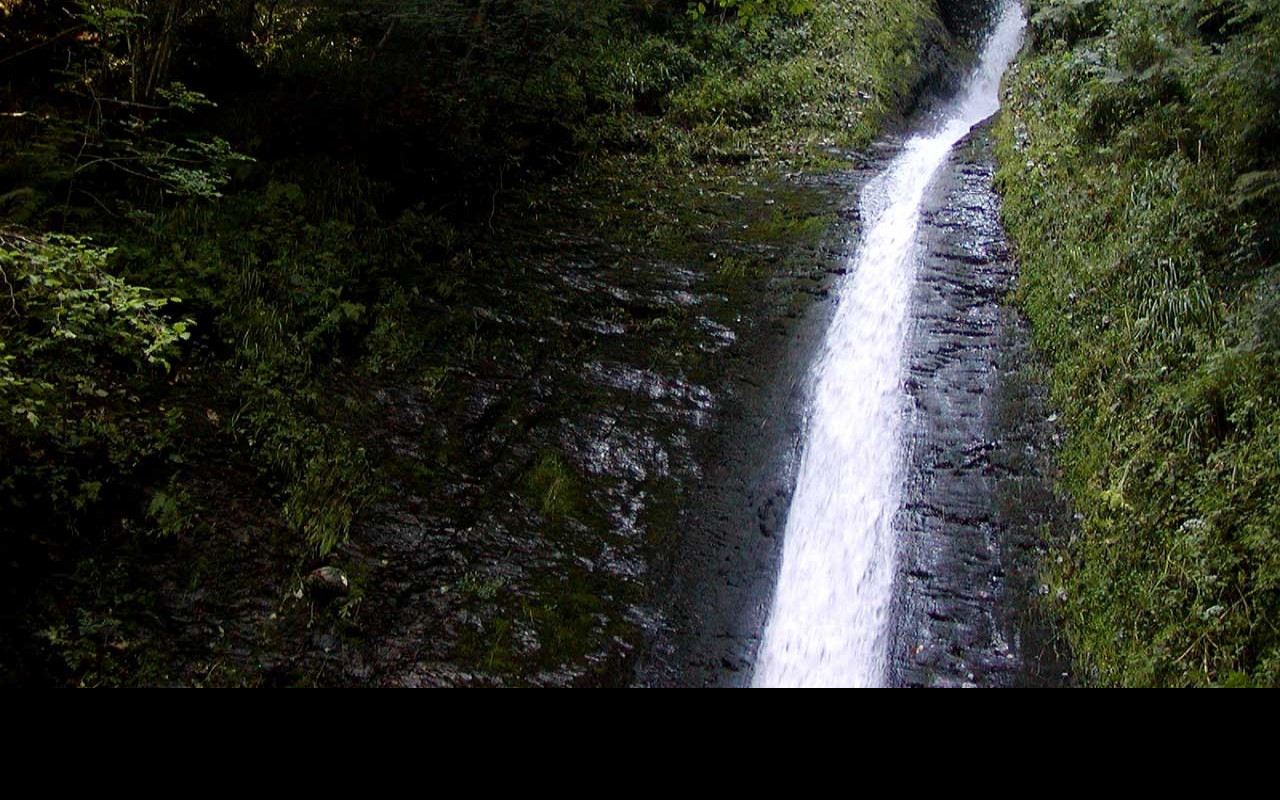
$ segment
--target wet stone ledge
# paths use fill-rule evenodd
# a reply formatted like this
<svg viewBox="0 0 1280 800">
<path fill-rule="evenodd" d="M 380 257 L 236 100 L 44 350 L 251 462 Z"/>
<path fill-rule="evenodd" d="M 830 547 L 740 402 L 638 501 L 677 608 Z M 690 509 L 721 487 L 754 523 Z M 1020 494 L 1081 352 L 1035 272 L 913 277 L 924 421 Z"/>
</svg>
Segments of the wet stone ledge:
<svg viewBox="0 0 1280 800">
<path fill-rule="evenodd" d="M 1040 605 L 1035 570 L 1051 531 L 1065 530 L 1070 521 L 1067 506 L 1053 491 L 1052 445 L 1055 436 L 1025 324 L 1009 300 L 1018 277 L 999 218 L 999 200 L 992 186 L 994 163 L 986 124 L 977 128 L 955 149 L 927 196 L 920 236 L 923 252 L 912 303 L 904 382 L 908 398 L 906 485 L 902 509 L 895 522 L 899 538 L 899 563 L 895 581 L 890 683 L 901 686 L 973 686 L 1060 685 L 1070 681 L 1064 656 Z"/>
</svg>

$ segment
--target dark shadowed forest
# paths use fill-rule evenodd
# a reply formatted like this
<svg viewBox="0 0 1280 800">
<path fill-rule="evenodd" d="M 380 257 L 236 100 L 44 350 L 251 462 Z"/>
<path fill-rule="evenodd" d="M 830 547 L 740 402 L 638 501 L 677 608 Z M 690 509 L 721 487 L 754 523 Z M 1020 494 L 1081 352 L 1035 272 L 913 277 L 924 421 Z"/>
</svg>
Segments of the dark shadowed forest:
<svg viewBox="0 0 1280 800">
<path fill-rule="evenodd" d="M 750 165 L 772 172 L 822 157 L 821 144 L 865 144 L 909 102 L 927 40 L 942 28 L 926 2 L 752 2 L 689 5 L 681 0 L 480 0 L 197 3 L 165 0 L 88 3 L 24 0 L 3 4 L 0 46 L 4 93 L 0 191 L 6 307 L 0 361 L 5 642 L 7 680 L 110 684 L 154 681 L 154 581 L 144 565 L 202 552 L 183 581 L 220 581 L 228 550 L 259 550 L 282 578 L 328 562 L 362 512 L 388 491 L 387 465 L 369 458 L 366 424 L 373 387 L 412 381 L 439 394 L 504 342 L 486 340 L 476 314 L 493 292 L 479 250 L 500 214 L 557 211 L 556 181 L 590 181 L 593 174 L 687 175 Z M 557 484 L 563 466 L 554 454 L 531 466 L 532 484 Z M 232 519 L 245 542 L 214 544 L 213 530 Z M 358 607 L 355 593 L 326 611 L 346 615 Z"/>
</svg>

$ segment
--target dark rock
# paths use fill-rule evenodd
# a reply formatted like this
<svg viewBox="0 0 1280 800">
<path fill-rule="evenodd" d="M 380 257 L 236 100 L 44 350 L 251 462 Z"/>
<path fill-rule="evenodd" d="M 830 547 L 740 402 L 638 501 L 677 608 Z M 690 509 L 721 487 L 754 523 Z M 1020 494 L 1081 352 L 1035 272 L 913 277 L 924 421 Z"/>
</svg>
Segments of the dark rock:
<svg viewBox="0 0 1280 800">
<path fill-rule="evenodd" d="M 314 593 L 328 595 L 344 595 L 350 590 L 350 583 L 346 573 L 337 567 L 325 566 L 312 571 L 307 577 L 307 585 Z"/>
<path fill-rule="evenodd" d="M 1042 389 L 1020 378 L 1031 359 L 1025 323 L 1004 300 L 1017 277 L 999 220 L 998 199 L 992 187 L 993 161 L 985 128 L 980 127 L 956 148 L 927 197 L 921 234 L 925 253 L 913 298 L 907 390 L 917 402 L 908 426 L 906 496 L 896 524 L 900 535 L 900 558 L 895 591 L 890 680 L 899 686 L 968 686 L 1061 685 L 1064 657 L 1052 633 L 1029 600 L 1043 520 L 1065 521 L 1067 509 L 1052 491 L 1052 468 L 1042 444 L 1051 437 Z"/>
</svg>

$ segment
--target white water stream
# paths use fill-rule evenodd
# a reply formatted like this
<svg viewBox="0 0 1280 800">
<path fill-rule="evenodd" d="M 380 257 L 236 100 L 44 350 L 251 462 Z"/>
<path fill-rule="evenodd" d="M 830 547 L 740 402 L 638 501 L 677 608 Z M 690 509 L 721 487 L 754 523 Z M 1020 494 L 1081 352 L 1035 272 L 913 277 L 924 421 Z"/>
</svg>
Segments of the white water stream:
<svg viewBox="0 0 1280 800">
<path fill-rule="evenodd" d="M 805 450 L 786 527 L 780 573 L 753 680 L 753 686 L 880 686 L 887 677 L 889 624 L 895 548 L 892 520 L 899 507 L 902 479 L 901 429 L 905 398 L 902 386 L 902 364 L 908 305 L 915 277 L 917 231 L 926 189 L 952 149 L 972 127 L 999 109 L 998 83 L 1020 45 L 1025 23 L 1019 2 L 1007 0 L 977 68 L 933 131 L 912 138 L 888 167 L 865 187 L 860 199 L 866 233 L 839 294 L 839 304 L 816 369 L 816 382 Z"/>
</svg>

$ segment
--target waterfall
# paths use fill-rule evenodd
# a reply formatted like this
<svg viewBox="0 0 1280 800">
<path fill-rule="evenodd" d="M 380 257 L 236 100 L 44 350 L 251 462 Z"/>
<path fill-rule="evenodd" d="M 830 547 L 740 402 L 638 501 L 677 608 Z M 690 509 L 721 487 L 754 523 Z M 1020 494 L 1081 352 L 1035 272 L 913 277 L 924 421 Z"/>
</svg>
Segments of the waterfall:
<svg viewBox="0 0 1280 800">
<path fill-rule="evenodd" d="M 999 81 L 1020 46 L 1025 23 L 1020 3 L 1007 0 L 983 51 L 980 63 L 931 129 L 910 139 L 896 158 L 866 186 L 859 200 L 866 231 L 839 292 L 838 306 L 815 369 L 815 383 L 805 449 L 785 531 L 780 572 L 753 679 L 754 687 L 883 685 L 888 665 L 888 635 L 895 552 L 893 524 L 902 491 L 903 352 L 909 299 L 915 278 L 917 233 L 925 192 L 950 151 L 972 128 L 999 109 Z"/>
</svg>

